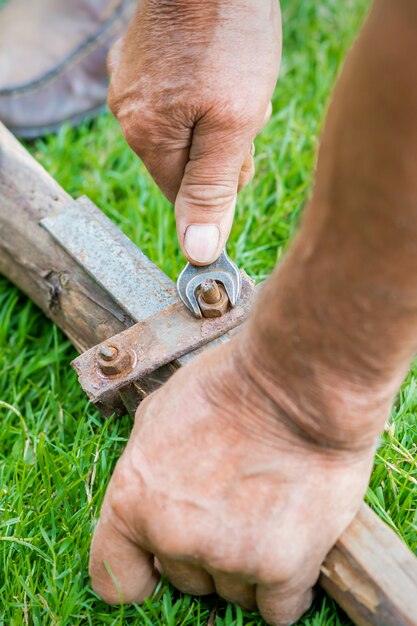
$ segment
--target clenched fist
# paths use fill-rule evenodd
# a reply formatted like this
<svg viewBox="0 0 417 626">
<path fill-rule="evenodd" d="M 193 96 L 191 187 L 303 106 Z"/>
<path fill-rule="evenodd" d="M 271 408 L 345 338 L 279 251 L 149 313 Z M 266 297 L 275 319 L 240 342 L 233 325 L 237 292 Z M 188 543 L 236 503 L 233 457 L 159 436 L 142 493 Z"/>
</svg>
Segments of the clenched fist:
<svg viewBox="0 0 417 626">
<path fill-rule="evenodd" d="M 94 590 L 107 602 L 140 602 L 152 593 L 159 576 L 154 560 L 155 556 L 172 583 L 183 592 L 202 595 L 217 591 L 222 597 L 247 609 L 258 608 L 267 622 L 277 625 L 290 623 L 308 608 L 322 560 L 359 509 L 372 462 L 374 446 L 368 445 L 358 450 L 338 449 L 313 444 L 286 423 L 286 415 L 252 376 L 253 363 L 248 355 L 244 337 L 238 337 L 228 345 L 210 351 L 179 372 L 159 391 L 140 406 L 130 440 L 116 468 L 107 491 L 92 546 L 90 568 Z"/>
<path fill-rule="evenodd" d="M 156 183 L 175 207 L 179 242 L 185 256 L 196 264 L 207 264 L 216 259 L 225 245 L 232 223 L 238 190 L 248 183 L 254 172 L 252 141 L 269 117 L 271 109 L 270 100 L 278 75 L 281 51 L 281 29 L 279 3 L 275 0 L 212 0 L 205 2 L 198 0 L 143 0 L 124 37 L 113 49 L 109 62 L 111 76 L 109 106 L 118 119 L 127 142 L 143 161 Z"/>
</svg>

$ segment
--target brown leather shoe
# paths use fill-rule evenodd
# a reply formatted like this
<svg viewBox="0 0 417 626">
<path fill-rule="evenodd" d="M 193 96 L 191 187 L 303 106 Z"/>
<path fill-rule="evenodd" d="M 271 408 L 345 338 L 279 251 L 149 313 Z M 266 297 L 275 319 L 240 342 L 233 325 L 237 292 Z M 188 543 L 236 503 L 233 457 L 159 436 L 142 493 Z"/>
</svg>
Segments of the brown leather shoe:
<svg viewBox="0 0 417 626">
<path fill-rule="evenodd" d="M 56 131 L 65 121 L 73 125 L 100 112 L 105 106 L 107 91 L 106 58 L 110 47 L 123 32 L 139 0 L 30 0 L 10 0 L 0 11 L 0 120 L 16 135 L 26 138 L 32 138 Z"/>
</svg>

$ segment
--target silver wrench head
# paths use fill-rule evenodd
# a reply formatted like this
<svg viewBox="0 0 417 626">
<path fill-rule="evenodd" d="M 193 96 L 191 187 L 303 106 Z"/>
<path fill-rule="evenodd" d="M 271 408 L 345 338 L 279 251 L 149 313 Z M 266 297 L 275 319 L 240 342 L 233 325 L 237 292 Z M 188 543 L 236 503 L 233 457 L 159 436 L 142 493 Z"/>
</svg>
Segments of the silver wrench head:
<svg viewBox="0 0 417 626">
<path fill-rule="evenodd" d="M 203 317 L 196 297 L 196 291 L 206 279 L 212 279 L 222 284 L 226 292 L 232 307 L 236 305 L 241 293 L 242 283 L 242 278 L 240 272 L 237 267 L 230 259 L 224 249 L 219 258 L 211 264 L 206 266 L 195 266 L 188 262 L 184 269 L 180 274 L 177 281 L 177 288 L 180 299 L 194 315 L 196 317 Z"/>
</svg>

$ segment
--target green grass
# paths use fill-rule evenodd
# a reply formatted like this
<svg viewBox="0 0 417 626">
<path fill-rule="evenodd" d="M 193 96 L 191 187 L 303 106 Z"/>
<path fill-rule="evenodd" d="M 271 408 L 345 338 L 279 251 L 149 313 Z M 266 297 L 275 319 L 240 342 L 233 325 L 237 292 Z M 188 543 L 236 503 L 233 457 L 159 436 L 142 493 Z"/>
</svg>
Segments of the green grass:
<svg viewBox="0 0 417 626">
<path fill-rule="evenodd" d="M 0 626 L 53 625 L 65 626 L 115 624 L 185 626 L 206 624 L 213 609 L 218 606 L 215 626 L 262 625 L 258 614 L 248 614 L 213 598 L 201 600 L 181 595 L 163 581 L 160 594 L 142 607 L 108 607 L 96 598 L 89 587 L 87 564 L 90 539 L 108 479 L 132 427 L 129 418 L 105 420 L 86 400 L 68 363 L 75 353 L 68 341 L 27 299 L 5 280 L 0 278 Z M 267 276 L 281 255 L 296 228 L 299 215 L 309 191 L 318 133 L 334 77 L 369 3 L 365 0 L 283 1 L 285 32 L 284 59 L 280 82 L 274 98 L 274 117 L 257 141 L 255 182 L 241 194 L 229 249 L 236 261 L 258 280 Z M 64 128 L 58 135 L 32 144 L 29 148 L 66 190 L 74 195 L 87 194 L 173 279 L 183 264 L 176 240 L 173 212 L 125 144 L 114 120 L 105 114 L 95 122 L 75 130 Z M 417 470 L 415 460 L 417 448 L 417 366 L 409 374 L 395 404 L 389 429 L 382 437 L 367 497 L 369 504 L 417 551 Z M 351 623 L 329 598 L 319 593 L 313 607 L 299 623 L 308 626 L 335 626 Z"/>
</svg>

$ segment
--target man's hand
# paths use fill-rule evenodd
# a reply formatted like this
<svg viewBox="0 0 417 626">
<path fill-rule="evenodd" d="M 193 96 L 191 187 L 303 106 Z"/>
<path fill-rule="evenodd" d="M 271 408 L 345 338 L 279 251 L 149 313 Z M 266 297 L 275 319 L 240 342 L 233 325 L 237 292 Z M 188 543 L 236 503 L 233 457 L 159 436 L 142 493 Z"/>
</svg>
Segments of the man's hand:
<svg viewBox="0 0 417 626">
<path fill-rule="evenodd" d="M 173 584 L 183 592 L 201 595 L 216 591 L 222 597 L 247 609 L 258 608 L 267 622 L 278 625 L 292 622 L 309 607 L 322 560 L 358 510 L 368 478 L 373 455 L 373 445 L 357 450 L 338 450 L 308 442 L 294 426 L 288 426 L 287 416 L 251 376 L 252 363 L 243 335 L 227 345 L 210 351 L 176 374 L 167 384 L 139 408 L 131 437 L 111 479 L 92 546 L 90 567 L 93 589 L 109 603 L 141 601 L 151 594 L 159 576 L 154 564 L 155 556 Z"/>
<path fill-rule="evenodd" d="M 175 206 L 179 242 L 185 256 L 194 263 L 203 265 L 215 260 L 225 246 L 233 220 L 237 191 L 249 182 L 254 172 L 252 140 L 270 117 L 270 100 L 278 75 L 281 50 L 281 26 L 278 0 L 212 0 L 206 3 L 199 0 L 142 0 L 125 36 L 115 47 L 109 62 L 111 76 L 109 106 L 119 120 L 127 142 L 140 157 L 162 191 Z"/>
</svg>

